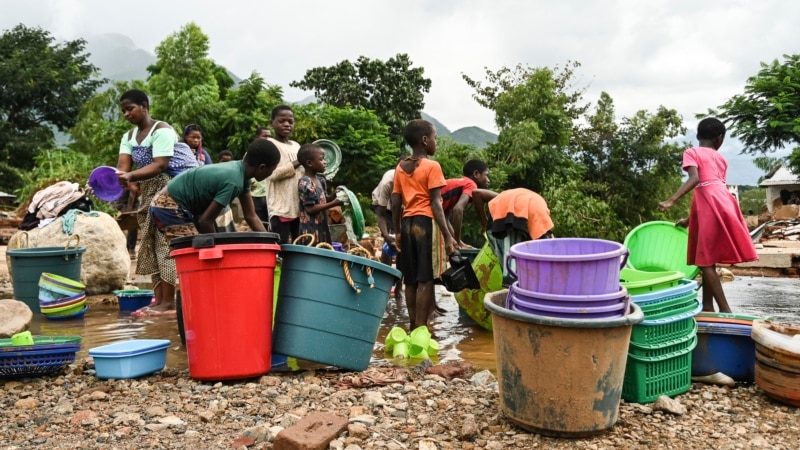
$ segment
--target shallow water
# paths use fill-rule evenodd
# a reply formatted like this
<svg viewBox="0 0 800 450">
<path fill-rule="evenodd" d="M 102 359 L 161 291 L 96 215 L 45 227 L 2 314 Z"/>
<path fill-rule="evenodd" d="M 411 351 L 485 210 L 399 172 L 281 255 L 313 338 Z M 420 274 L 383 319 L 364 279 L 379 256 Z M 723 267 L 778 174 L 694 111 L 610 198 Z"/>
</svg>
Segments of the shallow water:
<svg viewBox="0 0 800 450">
<path fill-rule="evenodd" d="M 114 296 L 92 296 L 91 305 L 84 318 L 59 321 L 50 320 L 36 314 L 30 330 L 36 335 L 83 335 L 82 350 L 77 354 L 78 358 L 86 356 L 89 349 L 121 340 L 135 339 L 168 339 L 173 343 L 167 353 L 167 366 L 175 368 L 187 368 L 187 358 L 185 349 L 181 344 L 175 317 L 136 318 L 125 312 L 120 312 L 117 305 L 112 302 L 102 302 Z M 476 324 L 459 309 L 453 295 L 437 295 L 438 303 L 448 312 L 434 320 L 432 330 L 441 348 L 435 362 L 462 360 L 471 362 L 479 369 L 496 370 L 492 334 Z M 797 295 L 800 290 L 800 278 L 738 277 L 735 281 L 724 283 L 723 287 L 734 312 L 759 316 L 770 316 L 775 320 L 800 323 L 800 302 Z M 394 325 L 407 327 L 408 320 L 405 307 L 390 297 L 372 357 L 373 362 L 386 360 L 383 343 L 388 332 Z M 410 360 L 408 364 L 415 364 L 417 360 Z M 300 367 L 305 367 L 301 361 Z"/>
</svg>

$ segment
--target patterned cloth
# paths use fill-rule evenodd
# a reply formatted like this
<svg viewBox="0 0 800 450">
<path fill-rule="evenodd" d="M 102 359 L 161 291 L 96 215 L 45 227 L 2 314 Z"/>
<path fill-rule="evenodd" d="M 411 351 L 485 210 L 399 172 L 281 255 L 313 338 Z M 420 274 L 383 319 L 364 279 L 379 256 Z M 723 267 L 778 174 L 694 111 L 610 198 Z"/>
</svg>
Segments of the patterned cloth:
<svg viewBox="0 0 800 450">
<path fill-rule="evenodd" d="M 300 211 L 299 220 L 299 234 L 310 234 L 314 235 L 316 243 L 326 242 L 330 244 L 331 238 L 328 223 L 328 214 L 324 210 L 316 214 L 308 214 L 305 210 L 305 206 L 326 205 L 326 183 L 324 177 L 317 176 L 319 184 L 315 183 L 309 176 L 302 176 L 298 182 L 298 187 Z"/>
<path fill-rule="evenodd" d="M 194 222 L 194 217 L 190 211 L 186 210 L 176 203 L 174 199 L 169 193 L 168 189 L 164 188 L 153 199 L 150 204 L 150 212 L 153 221 L 157 229 L 164 234 L 167 241 L 169 242 L 176 237 L 190 236 L 199 234 Z"/>
<path fill-rule="evenodd" d="M 142 236 L 137 261 L 136 274 L 143 275 L 150 275 L 155 288 L 162 280 L 173 285 L 177 284 L 177 272 L 174 259 L 169 256 L 170 250 L 167 239 L 163 233 L 158 232 L 150 214 L 150 205 L 154 196 L 166 186 L 171 177 L 164 173 L 139 182 L 141 193 L 141 206 L 137 212 L 137 219 Z"/>
</svg>

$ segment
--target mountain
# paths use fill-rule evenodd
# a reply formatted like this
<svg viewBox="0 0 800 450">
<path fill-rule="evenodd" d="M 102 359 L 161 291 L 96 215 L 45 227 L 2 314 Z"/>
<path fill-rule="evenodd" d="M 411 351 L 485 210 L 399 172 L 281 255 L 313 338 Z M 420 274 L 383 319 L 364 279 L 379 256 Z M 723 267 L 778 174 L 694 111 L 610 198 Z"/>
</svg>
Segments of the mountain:
<svg viewBox="0 0 800 450">
<path fill-rule="evenodd" d="M 100 69 L 101 77 L 114 81 L 146 80 L 149 75 L 146 69 L 157 61 L 156 56 L 145 50 L 136 47 L 135 43 L 128 37 L 120 34 L 103 34 L 87 38 L 86 51 L 90 53 L 89 61 Z"/>
<path fill-rule="evenodd" d="M 471 126 L 458 129 L 451 134 L 452 139 L 456 142 L 472 145 L 480 149 L 485 148 L 488 144 L 497 142 L 497 135 L 476 126 Z"/>
<path fill-rule="evenodd" d="M 450 130 L 443 124 L 435 118 L 426 113 L 422 110 L 421 115 L 422 119 L 432 123 L 436 128 L 438 136 L 448 137 L 452 134 Z"/>
</svg>

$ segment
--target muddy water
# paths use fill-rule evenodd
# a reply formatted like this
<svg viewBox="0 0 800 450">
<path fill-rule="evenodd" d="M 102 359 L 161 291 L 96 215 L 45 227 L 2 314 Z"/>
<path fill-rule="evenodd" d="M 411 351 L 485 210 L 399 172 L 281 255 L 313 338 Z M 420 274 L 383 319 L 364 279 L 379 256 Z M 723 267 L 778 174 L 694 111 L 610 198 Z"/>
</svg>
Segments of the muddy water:
<svg viewBox="0 0 800 450">
<path fill-rule="evenodd" d="M 37 315 L 30 329 L 35 335 L 83 335 L 83 343 L 79 358 L 87 355 L 88 349 L 121 340 L 134 339 L 168 339 L 173 343 L 167 354 L 167 366 L 177 368 L 187 368 L 186 352 L 180 341 L 175 317 L 136 318 L 119 311 L 117 305 L 106 301 L 112 296 L 96 296 L 90 299 L 91 306 L 84 318 L 60 321 L 51 321 Z M 437 294 L 438 302 L 447 312 L 434 320 L 433 332 L 441 347 L 436 363 L 454 360 L 470 361 L 479 369 L 496 370 L 492 334 L 474 323 L 459 308 L 453 296 L 447 295 L 441 296 Z M 735 312 L 760 316 L 770 316 L 777 320 L 800 323 L 800 301 L 797 294 L 800 290 L 800 279 L 752 277 L 740 277 L 723 285 L 730 303 Z M 390 298 L 373 355 L 373 362 L 385 360 L 383 344 L 387 332 L 395 325 L 407 326 L 408 321 L 405 306 Z"/>
</svg>

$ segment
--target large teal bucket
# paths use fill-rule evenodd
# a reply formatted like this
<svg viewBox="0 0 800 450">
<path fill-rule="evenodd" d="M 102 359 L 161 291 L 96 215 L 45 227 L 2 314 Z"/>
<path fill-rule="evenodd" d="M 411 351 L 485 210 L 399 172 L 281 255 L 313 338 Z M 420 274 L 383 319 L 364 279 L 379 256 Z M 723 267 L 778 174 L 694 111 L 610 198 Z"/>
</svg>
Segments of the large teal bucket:
<svg viewBox="0 0 800 450">
<path fill-rule="evenodd" d="M 43 272 L 56 274 L 74 280 L 79 281 L 81 277 L 81 268 L 82 254 L 86 251 L 86 247 L 41 247 L 37 248 L 21 248 L 7 250 L 6 254 L 9 258 L 11 275 L 14 294 L 14 298 L 27 304 L 34 313 L 40 313 L 39 300 L 39 280 Z"/>
<path fill-rule="evenodd" d="M 402 273 L 387 265 L 361 257 L 326 249 L 286 244 L 281 246 L 282 266 L 277 308 L 274 320 L 273 339 L 273 352 L 302 359 L 356 371 L 365 370 L 368 366 L 391 289 Z M 373 280 L 370 284 L 370 272 Z"/>
</svg>

